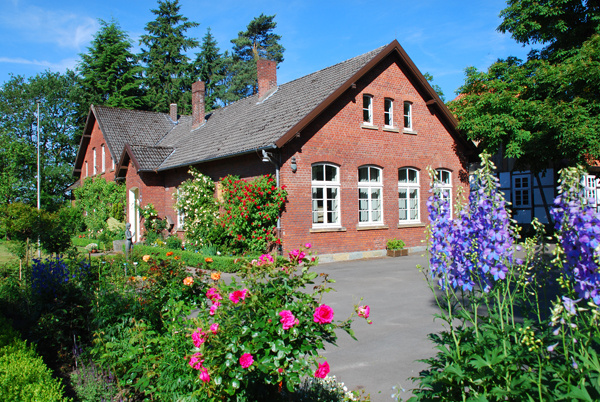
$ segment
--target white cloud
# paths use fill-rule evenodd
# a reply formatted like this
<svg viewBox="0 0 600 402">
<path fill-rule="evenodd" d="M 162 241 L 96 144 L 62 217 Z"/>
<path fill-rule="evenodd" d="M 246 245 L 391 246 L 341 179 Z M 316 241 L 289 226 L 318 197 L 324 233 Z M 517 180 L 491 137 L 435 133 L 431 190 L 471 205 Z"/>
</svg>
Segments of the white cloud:
<svg viewBox="0 0 600 402">
<path fill-rule="evenodd" d="M 46 60 L 38 60 L 34 59 L 32 60 L 24 58 L 16 57 L 18 58 L 4 57 L 0 57 L 0 63 L 9 64 L 29 65 L 34 66 L 39 66 L 53 71 L 57 71 L 64 72 L 67 68 L 72 69 L 76 66 L 77 60 L 72 58 L 64 59 L 56 63 L 50 62 Z"/>
<path fill-rule="evenodd" d="M 53 43 L 61 47 L 78 50 L 82 50 L 83 46 L 90 42 L 94 33 L 98 30 L 99 26 L 97 21 L 89 17 L 74 14 L 74 13 L 50 10 L 34 6 L 30 6 L 20 7 L 18 2 L 14 1 L 12 9 L 8 10 L 4 6 L 1 15 L 0 20 L 5 29 L 9 28 L 13 30 L 14 34 L 23 37 L 32 42 L 43 43 Z"/>
</svg>

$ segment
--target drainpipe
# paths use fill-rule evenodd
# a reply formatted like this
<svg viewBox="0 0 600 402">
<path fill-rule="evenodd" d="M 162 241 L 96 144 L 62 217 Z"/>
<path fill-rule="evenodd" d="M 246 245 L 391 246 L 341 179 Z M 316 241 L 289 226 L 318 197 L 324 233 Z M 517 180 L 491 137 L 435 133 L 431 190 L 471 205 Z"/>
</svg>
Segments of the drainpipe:
<svg viewBox="0 0 600 402">
<path fill-rule="evenodd" d="M 277 188 L 280 188 L 280 166 L 278 162 L 273 159 L 273 154 L 263 149 L 262 152 L 262 163 L 271 163 L 275 166 L 276 172 L 276 184 Z M 277 221 L 277 233 L 278 237 L 281 237 L 281 218 L 279 214 Z M 283 255 L 283 251 L 280 244 L 278 251 L 279 255 Z"/>
</svg>

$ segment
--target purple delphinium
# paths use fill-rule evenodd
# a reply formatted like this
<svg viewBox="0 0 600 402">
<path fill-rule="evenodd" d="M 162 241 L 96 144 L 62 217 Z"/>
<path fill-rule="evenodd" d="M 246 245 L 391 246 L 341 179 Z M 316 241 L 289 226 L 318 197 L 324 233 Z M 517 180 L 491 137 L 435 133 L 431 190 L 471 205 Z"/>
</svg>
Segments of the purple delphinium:
<svg viewBox="0 0 600 402">
<path fill-rule="evenodd" d="M 575 170 L 565 170 L 563 179 L 559 189 L 560 195 L 554 200 L 554 208 L 550 211 L 555 222 L 555 227 L 560 246 L 564 252 L 564 271 L 573 280 L 575 290 L 580 298 L 592 299 L 596 305 L 600 305 L 600 276 L 598 264 L 598 259 L 600 240 L 600 217 L 590 205 L 585 203 L 584 188 L 578 182 L 579 176 Z"/>
<path fill-rule="evenodd" d="M 506 210 L 506 203 L 498 188 L 497 179 L 492 175 L 493 165 L 488 159 L 482 159 L 483 168 L 475 174 L 467 208 L 460 211 L 455 219 L 450 218 L 449 200 L 443 198 L 434 186 L 427 203 L 429 213 L 431 237 L 430 257 L 430 267 L 432 276 L 438 279 L 438 284 L 443 288 L 448 284 L 454 288 L 460 287 L 467 292 L 477 285 L 487 292 L 492 288 L 494 281 L 505 279 L 509 264 L 513 263 L 514 242 L 509 215 Z"/>
</svg>

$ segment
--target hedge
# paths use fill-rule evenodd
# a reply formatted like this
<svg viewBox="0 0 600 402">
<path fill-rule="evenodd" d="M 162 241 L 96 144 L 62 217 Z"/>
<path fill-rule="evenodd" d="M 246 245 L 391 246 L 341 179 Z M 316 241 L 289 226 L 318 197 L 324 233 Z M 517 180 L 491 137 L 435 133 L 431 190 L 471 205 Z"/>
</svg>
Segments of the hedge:
<svg viewBox="0 0 600 402">
<path fill-rule="evenodd" d="M 11 326 L 8 320 L 0 314 L 0 400 L 5 401 L 41 402 L 50 401 L 72 401 L 64 396 L 64 390 L 60 380 L 52 377 L 50 369 L 45 365 L 42 359 L 36 352 L 34 346 L 28 346 Z"/>
</svg>

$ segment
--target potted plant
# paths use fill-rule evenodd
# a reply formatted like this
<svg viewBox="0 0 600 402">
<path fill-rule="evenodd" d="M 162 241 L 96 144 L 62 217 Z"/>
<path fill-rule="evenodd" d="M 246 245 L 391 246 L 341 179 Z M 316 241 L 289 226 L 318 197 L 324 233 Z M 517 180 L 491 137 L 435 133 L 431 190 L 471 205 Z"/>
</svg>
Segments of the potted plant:
<svg viewBox="0 0 600 402">
<path fill-rule="evenodd" d="M 407 256 L 408 254 L 408 250 L 404 248 L 406 243 L 402 240 L 394 238 L 387 240 L 387 255 L 392 257 Z"/>
</svg>

